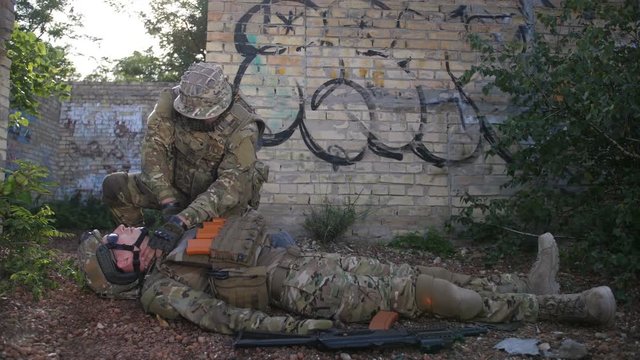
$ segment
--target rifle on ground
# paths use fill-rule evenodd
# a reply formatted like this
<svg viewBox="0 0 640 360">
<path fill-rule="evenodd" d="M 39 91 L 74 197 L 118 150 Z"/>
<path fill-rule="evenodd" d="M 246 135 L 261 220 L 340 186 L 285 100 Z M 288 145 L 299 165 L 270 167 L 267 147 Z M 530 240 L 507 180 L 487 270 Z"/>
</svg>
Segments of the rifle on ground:
<svg viewBox="0 0 640 360">
<path fill-rule="evenodd" d="M 454 341 L 463 340 L 465 336 L 476 336 L 487 332 L 487 328 L 480 326 L 472 326 L 457 328 L 441 326 L 427 328 L 409 329 L 372 330 L 367 329 L 342 331 L 337 329 L 306 336 L 278 333 L 254 332 L 240 332 L 233 344 L 235 348 L 286 346 L 300 345 L 317 348 L 321 350 L 361 349 L 390 347 L 395 346 L 419 346 L 423 352 L 433 353 L 451 345 Z"/>
</svg>

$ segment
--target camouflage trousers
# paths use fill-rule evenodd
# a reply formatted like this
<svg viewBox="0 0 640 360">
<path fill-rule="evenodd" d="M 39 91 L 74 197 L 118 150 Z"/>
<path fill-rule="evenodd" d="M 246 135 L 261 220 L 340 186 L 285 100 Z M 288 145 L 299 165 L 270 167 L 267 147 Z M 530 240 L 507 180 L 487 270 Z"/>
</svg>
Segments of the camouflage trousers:
<svg viewBox="0 0 640 360">
<path fill-rule="evenodd" d="M 140 174 L 130 174 L 122 172 L 116 172 L 106 176 L 103 182 L 103 201 L 109 208 L 113 218 L 117 224 L 124 224 L 128 226 L 142 226 L 144 221 L 142 209 L 161 209 L 156 196 L 151 191 L 140 179 Z"/>
<path fill-rule="evenodd" d="M 103 194 L 102 198 L 103 202 L 109 209 L 116 224 L 124 224 L 128 226 L 144 226 L 144 221 L 143 209 L 162 209 L 157 197 L 141 179 L 142 175 L 138 173 L 132 174 L 117 171 L 106 176 L 102 185 Z M 176 203 L 184 205 L 192 204 L 180 213 L 193 224 L 201 222 L 208 218 L 204 215 L 207 211 L 193 205 L 191 197 L 183 192 L 177 191 L 174 195 Z M 246 202 L 224 195 L 220 200 L 210 199 L 211 203 L 230 204 L 239 203 L 234 206 L 228 206 L 221 215 L 228 216 L 240 214 L 247 209 Z M 258 205 L 260 199 L 255 197 L 251 199 L 253 206 Z M 260 183 L 254 186 L 261 186 Z M 259 170 L 264 172 L 269 170 Z"/>
<path fill-rule="evenodd" d="M 281 261 L 277 268 L 286 270 L 282 285 L 277 294 L 271 299 L 273 304 L 286 310 L 307 317 L 317 317 L 333 319 L 345 322 L 368 322 L 379 310 L 393 310 L 405 317 L 414 318 L 425 314 L 418 307 L 415 297 L 415 283 L 417 275 L 426 272 L 424 267 L 412 267 L 406 264 L 387 264 L 371 258 L 351 256 L 342 256 L 338 254 L 304 254 L 296 258 Z M 465 276 L 458 274 L 466 280 L 464 284 L 455 284 L 478 292 L 483 298 L 483 310 L 477 319 L 489 322 L 533 321 L 537 319 L 538 306 L 536 296 L 522 292 L 526 289 L 525 281 L 515 274 L 506 274 L 484 278 Z M 446 276 L 444 280 L 450 280 L 450 276 Z"/>
<path fill-rule="evenodd" d="M 302 321 L 290 316 L 271 316 L 263 312 L 245 308 L 234 307 L 214 297 L 202 287 L 173 279 L 162 271 L 155 269 L 145 281 L 140 300 L 145 311 L 156 314 L 166 319 L 176 319 L 180 316 L 207 330 L 228 334 L 243 330 L 251 330 L 271 332 L 293 332 L 301 326 Z M 201 279 L 196 283 L 203 284 L 207 282 Z M 201 275 L 204 276 L 204 270 Z"/>
<path fill-rule="evenodd" d="M 278 267 L 270 271 L 271 304 L 288 312 L 307 318 L 324 318 L 346 322 L 368 322 L 379 310 L 393 310 L 405 317 L 415 318 L 426 314 L 417 307 L 415 296 L 415 282 L 422 269 L 404 264 L 387 264 L 370 258 L 329 254 L 304 254 L 294 258 L 286 258 L 278 263 Z M 301 322 L 292 316 L 271 316 L 263 312 L 234 306 L 214 297 L 207 288 L 206 269 L 174 264 L 164 269 L 160 264 L 146 279 L 142 291 L 141 302 L 145 311 L 170 319 L 182 317 L 208 330 L 228 334 L 241 330 L 280 331 L 293 331 Z M 538 313 L 538 303 L 535 295 L 523 293 L 499 293 L 482 290 L 504 288 L 505 281 L 514 278 L 509 276 L 493 278 L 470 278 L 469 283 L 478 288 L 483 300 L 483 309 L 476 319 L 489 322 L 536 321 Z M 273 275 L 278 271 L 285 271 L 281 286 L 273 288 Z M 496 285 L 493 280 L 504 282 Z"/>
</svg>

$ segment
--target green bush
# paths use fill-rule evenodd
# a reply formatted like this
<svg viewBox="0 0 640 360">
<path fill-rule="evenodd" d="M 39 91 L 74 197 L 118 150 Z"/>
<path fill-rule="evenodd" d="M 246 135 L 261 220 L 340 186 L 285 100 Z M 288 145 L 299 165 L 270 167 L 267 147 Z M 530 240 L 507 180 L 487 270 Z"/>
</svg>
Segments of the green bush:
<svg viewBox="0 0 640 360">
<path fill-rule="evenodd" d="M 358 212 L 356 208 L 356 203 L 359 196 L 353 201 L 349 198 L 342 204 L 338 205 L 330 203 L 327 198 L 320 206 L 312 206 L 309 212 L 304 214 L 305 220 L 303 226 L 310 234 L 313 239 L 325 244 L 333 242 L 342 235 L 360 218 L 366 215 L 366 212 Z"/>
<path fill-rule="evenodd" d="M 143 209 L 143 214 L 144 222 L 145 226 L 150 230 L 148 231 L 153 231 L 164 224 L 164 221 L 161 210 L 151 209 Z"/>
<path fill-rule="evenodd" d="M 580 264 L 579 268 L 611 276 L 621 286 L 632 285 L 640 273 L 640 134 L 640 10 L 638 1 L 610 2 L 582 0 L 570 0 L 563 3 L 559 16 L 538 14 L 543 26 L 526 47 L 517 43 L 495 48 L 472 36 L 472 46 L 482 53 L 482 63 L 462 76 L 465 82 L 475 74 L 485 76 L 490 82 L 485 92 L 495 88 L 511 96 L 512 108 L 521 110 L 496 127 L 500 136 L 499 142 L 488 154 L 497 154 L 502 149 L 513 149 L 513 156 L 506 166 L 509 180 L 505 185 L 516 193 L 508 199 L 487 199 L 467 196 L 463 199 L 469 207 L 453 220 L 467 226 L 471 237 L 490 237 L 503 241 L 514 241 L 519 236 L 508 229 L 537 234 L 548 232 L 573 238 L 572 263 Z"/>
<path fill-rule="evenodd" d="M 100 199 L 92 196 L 84 199 L 78 194 L 67 199 L 53 202 L 50 205 L 55 213 L 55 224 L 58 229 L 75 230 L 88 230 L 92 229 L 107 230 L 111 230 L 114 226 L 109 211 Z"/>
<path fill-rule="evenodd" d="M 427 251 L 442 257 L 447 257 L 452 255 L 455 253 L 455 249 L 452 243 L 441 235 L 439 231 L 434 228 L 430 228 L 421 234 L 417 232 L 412 232 L 400 235 L 396 235 L 389 243 L 388 246 L 406 249 L 413 249 Z"/>
<path fill-rule="evenodd" d="M 84 230 L 97 229 L 103 231 L 110 231 L 120 224 L 115 224 L 108 208 L 101 199 L 91 196 L 84 199 L 78 194 L 64 200 L 55 201 L 50 204 L 55 213 L 55 224 L 57 228 L 68 230 Z M 151 209 L 143 209 L 143 215 L 145 226 L 150 229 L 153 230 L 162 224 L 162 215 L 159 210 Z"/>
<path fill-rule="evenodd" d="M 0 294 L 9 291 L 16 286 L 23 286 L 31 292 L 35 298 L 40 298 L 47 289 L 53 288 L 57 285 L 51 276 L 53 271 L 75 276 L 77 270 L 68 262 L 59 262 L 55 259 L 56 251 L 46 247 L 51 237 L 61 237 L 70 236 L 56 230 L 52 225 L 54 212 L 46 205 L 36 207 L 34 197 L 50 193 L 47 189 L 48 184 L 43 180 L 48 176 L 47 170 L 40 166 L 23 161 L 16 161 L 19 169 L 15 170 L 3 169 L 5 173 L 5 180 L 0 183 L 0 218 L 2 222 L 2 231 L 0 235 Z"/>
</svg>

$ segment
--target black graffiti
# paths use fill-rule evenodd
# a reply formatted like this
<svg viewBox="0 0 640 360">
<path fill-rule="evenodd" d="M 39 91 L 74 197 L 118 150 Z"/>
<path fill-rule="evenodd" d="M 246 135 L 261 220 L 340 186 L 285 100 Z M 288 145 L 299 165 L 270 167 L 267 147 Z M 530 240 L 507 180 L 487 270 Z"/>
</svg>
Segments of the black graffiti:
<svg viewBox="0 0 640 360">
<path fill-rule="evenodd" d="M 480 130 L 483 136 L 488 142 L 492 148 L 501 158 L 507 162 L 511 162 L 513 158 L 509 150 L 499 146 L 496 133 L 484 116 L 479 115 L 478 119 L 480 126 Z M 467 104 L 468 103 L 473 109 L 476 114 L 480 113 L 478 107 L 475 103 L 464 91 L 462 87 L 462 84 L 458 78 L 453 75 L 450 68 L 447 53 L 445 53 L 445 63 L 447 72 L 459 93 Z"/>
<path fill-rule="evenodd" d="M 98 141 L 93 140 L 89 142 L 84 146 L 80 146 L 76 143 L 72 141 L 70 144 L 71 152 L 73 154 L 75 154 L 81 157 L 87 157 L 93 159 L 99 158 L 103 155 L 104 151 L 103 151 L 102 147 Z"/>
<path fill-rule="evenodd" d="M 293 26 L 293 22 L 297 19 L 303 15 L 299 14 L 295 16 L 294 15 L 292 11 L 290 11 L 288 17 L 286 17 L 281 14 L 276 12 L 276 16 L 285 24 L 285 30 L 286 28 L 285 34 L 289 34 L 290 30 L 294 34 L 295 34 L 295 30 Z"/>
<path fill-rule="evenodd" d="M 452 11 L 449 15 L 452 19 L 456 18 L 460 18 L 461 22 L 462 22 L 467 26 L 473 21 L 481 21 L 485 19 L 498 20 L 507 19 L 511 19 L 515 15 L 514 13 L 506 14 L 479 14 L 469 15 L 467 11 L 468 6 L 464 5 L 460 5 L 459 7 Z"/>
<path fill-rule="evenodd" d="M 363 121 L 347 111 L 349 120 L 360 125 L 361 132 L 366 139 L 366 146 L 352 155 L 342 147 L 337 145 L 329 145 L 326 150 L 314 139 L 305 121 L 305 97 L 301 86 L 297 83 L 298 108 L 294 121 L 278 133 L 264 133 L 261 143 L 266 147 L 277 146 L 287 141 L 298 129 L 307 148 L 317 157 L 332 164 L 336 170 L 339 166 L 352 165 L 361 160 L 368 149 L 378 156 L 402 161 L 405 152 L 413 153 L 424 161 L 440 167 L 464 163 L 477 158 L 481 150 L 484 138 L 504 160 L 511 161 L 511 155 L 507 150 L 499 148 L 496 134 L 485 117 L 480 115 L 479 109 L 464 91 L 460 82 L 450 71 L 448 55 L 445 60 L 446 69 L 459 95 L 443 100 L 427 102 L 424 89 L 420 84 L 415 87 L 419 99 L 420 119 L 419 128 L 410 141 L 404 145 L 397 147 L 387 145 L 364 125 Z M 428 108 L 448 103 L 456 105 L 460 124 L 463 129 L 467 128 L 462 106 L 470 106 L 473 110 L 480 129 L 480 135 L 473 151 L 460 159 L 448 159 L 435 154 L 422 142 L 428 121 Z M 262 10 L 264 25 L 269 26 L 271 15 L 270 6 L 283 2 L 301 3 L 306 8 L 319 12 L 325 25 L 328 23 L 328 11 L 323 11 L 311 0 L 266 0 L 259 4 L 255 5 L 239 18 L 234 29 L 234 40 L 236 51 L 244 57 L 233 80 L 233 89 L 236 93 L 248 68 L 258 55 L 275 55 L 284 53 L 287 49 L 277 44 L 256 47 L 249 41 L 246 32 L 250 20 Z M 376 108 L 373 92 L 346 77 L 343 60 L 340 59 L 340 74 L 338 78 L 329 80 L 318 86 L 311 98 L 310 107 L 313 111 L 318 110 L 329 95 L 339 88 L 344 87 L 349 88 L 359 95 L 366 105 L 369 119 L 373 123 L 377 122 Z M 467 25 L 471 22 L 486 19 L 497 20 L 510 18 L 515 14 L 467 14 L 467 6 L 462 5 L 450 13 L 450 18 L 458 18 Z M 275 14 L 283 23 L 285 34 L 295 33 L 293 22 L 302 15 L 289 11 L 287 16 L 277 12 Z M 357 54 L 372 57 L 390 58 L 384 51 L 370 49 L 366 51 L 356 51 Z M 312 46 L 330 47 L 334 44 L 320 39 L 319 43 L 311 42 L 304 46 L 300 46 L 295 49 L 300 51 Z M 397 66 L 408 73 L 412 57 L 396 61 Z M 396 26 L 400 28 L 400 20 L 404 13 L 422 16 L 419 12 L 406 7 L 399 15 Z M 361 17 L 355 26 L 362 30 L 374 26 Z M 372 6 L 382 9 L 390 10 L 382 1 L 371 1 Z M 391 48 L 395 46 L 394 39 Z"/>
<path fill-rule="evenodd" d="M 545 0 L 541 0 L 542 3 L 545 7 L 554 8 L 556 7 L 551 1 Z"/>
<path fill-rule="evenodd" d="M 417 11 L 409 8 L 405 8 L 404 10 L 399 13 L 396 19 L 396 23 L 395 27 L 397 28 L 401 28 L 401 20 L 404 16 L 406 14 L 412 14 L 417 15 L 426 19 L 426 18 L 424 15 Z"/>
<path fill-rule="evenodd" d="M 398 66 L 403 69 L 406 73 L 410 73 L 409 69 L 408 68 L 409 65 L 412 60 L 412 59 L 410 56 L 408 59 L 402 60 L 398 62 L 397 63 Z"/>
<path fill-rule="evenodd" d="M 389 56 L 387 55 L 382 52 L 369 49 L 365 52 L 362 52 L 358 50 L 356 50 L 356 54 L 366 56 L 380 56 L 386 58 Z"/>
</svg>

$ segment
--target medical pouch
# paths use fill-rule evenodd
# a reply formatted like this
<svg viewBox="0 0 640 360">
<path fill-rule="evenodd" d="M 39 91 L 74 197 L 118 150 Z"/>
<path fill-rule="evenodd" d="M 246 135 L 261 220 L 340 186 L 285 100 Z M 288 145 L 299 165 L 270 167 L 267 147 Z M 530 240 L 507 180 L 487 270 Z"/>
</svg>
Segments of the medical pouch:
<svg viewBox="0 0 640 360">
<path fill-rule="evenodd" d="M 257 266 L 253 267 L 233 268 L 208 270 L 209 282 L 213 295 L 217 298 L 224 301 L 228 304 L 240 308 L 247 308 L 266 311 L 268 307 L 267 270 L 265 266 Z"/>
</svg>

